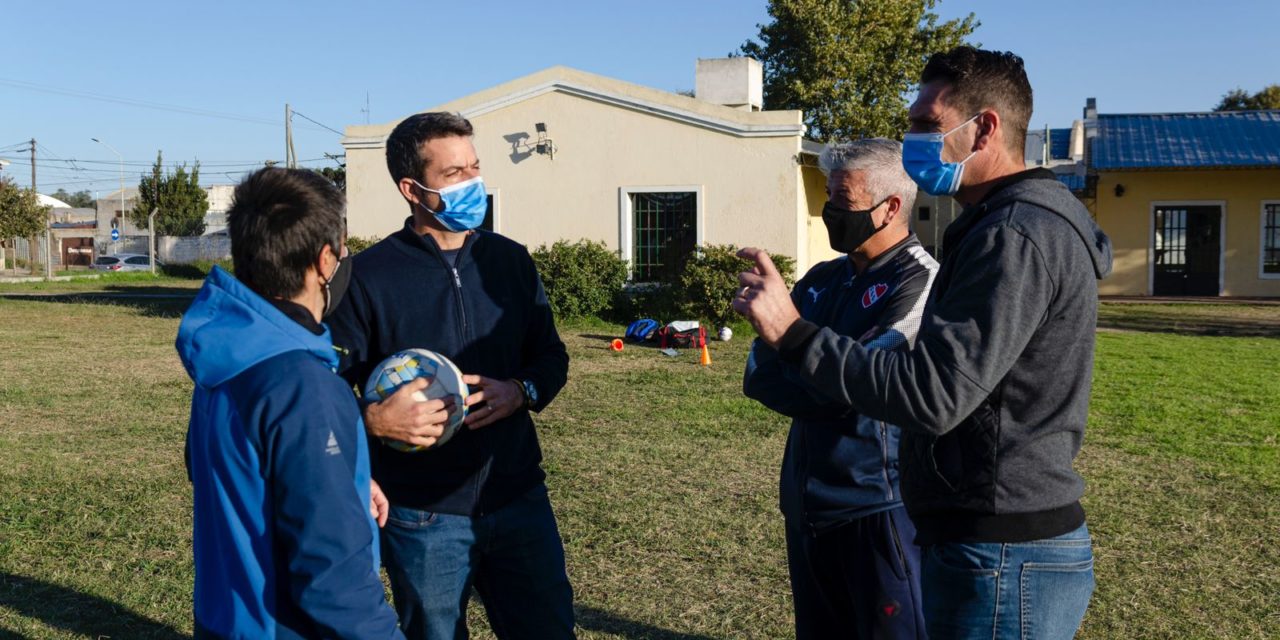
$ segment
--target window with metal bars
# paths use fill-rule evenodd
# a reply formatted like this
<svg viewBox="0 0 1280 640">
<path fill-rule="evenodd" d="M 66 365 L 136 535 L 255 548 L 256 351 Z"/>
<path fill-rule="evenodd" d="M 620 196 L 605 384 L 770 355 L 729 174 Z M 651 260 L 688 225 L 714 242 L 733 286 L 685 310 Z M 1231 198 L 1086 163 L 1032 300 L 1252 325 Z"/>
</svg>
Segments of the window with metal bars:
<svg viewBox="0 0 1280 640">
<path fill-rule="evenodd" d="M 1187 212 L 1183 209 L 1156 209 L 1155 261 L 1156 265 L 1175 266 L 1186 264 L 1186 242 Z"/>
<path fill-rule="evenodd" d="M 1280 275 L 1280 203 L 1269 203 L 1264 206 L 1263 235 L 1262 268 L 1263 273 Z"/>
<path fill-rule="evenodd" d="M 672 282 L 677 279 L 686 259 L 696 250 L 697 236 L 697 192 L 634 192 L 630 194 L 633 220 L 633 253 L 632 257 L 633 279 L 637 282 Z"/>
</svg>

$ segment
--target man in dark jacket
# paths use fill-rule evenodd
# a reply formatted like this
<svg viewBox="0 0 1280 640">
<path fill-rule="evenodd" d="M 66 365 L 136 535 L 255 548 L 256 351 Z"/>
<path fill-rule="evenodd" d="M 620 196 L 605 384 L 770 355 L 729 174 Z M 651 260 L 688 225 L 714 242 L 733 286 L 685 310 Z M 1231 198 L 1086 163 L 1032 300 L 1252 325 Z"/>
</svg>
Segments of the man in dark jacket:
<svg viewBox="0 0 1280 640">
<path fill-rule="evenodd" d="M 412 213 L 402 229 L 356 256 L 350 293 L 332 321 L 336 345 L 343 353 L 339 372 L 360 389 L 378 362 L 403 348 L 426 348 L 448 357 L 460 368 L 473 393 L 466 400 L 468 426 L 442 445 L 411 453 L 385 443 L 432 446 L 452 410 L 440 401 L 416 402 L 411 395 L 424 384 L 407 385 L 385 400 L 365 407 L 366 428 L 373 437 L 373 474 L 392 503 L 383 538 L 394 603 L 407 637 L 439 639 L 466 637 L 466 607 L 473 585 L 479 593 L 498 638 L 573 638 L 572 591 L 566 573 L 563 549 L 540 467 L 541 453 L 531 414 L 545 408 L 567 381 L 568 354 L 556 331 L 550 307 L 532 259 L 524 247 L 500 235 L 478 229 L 485 217 L 487 202 L 469 121 L 450 113 L 425 113 L 409 117 L 394 129 L 387 142 L 387 168 Z"/>
<path fill-rule="evenodd" d="M 342 193 L 322 177 L 308 171 L 263 168 L 238 185 L 228 217 L 235 277 L 215 266 L 181 322 L 175 346 L 194 384 L 185 462 L 193 485 L 194 621 L 196 638 L 402 638 L 379 577 L 377 525 L 370 516 L 371 500 L 379 506 L 379 519 L 386 519 L 386 500 L 370 479 L 370 463 L 358 406 L 334 370 L 338 362 L 328 331 L 319 321 L 337 304 L 350 265 L 343 254 L 344 210 Z"/>
<path fill-rule="evenodd" d="M 961 47 L 932 57 L 922 74 L 920 94 L 910 110 L 911 131 L 904 141 L 904 167 L 920 187 L 933 194 L 953 194 L 966 210 L 947 230 L 943 245 L 945 253 L 912 351 L 874 350 L 800 318 L 767 255 L 753 248 L 741 252 L 757 266 L 739 277 L 746 291 L 735 303 L 792 372 L 827 395 L 849 402 L 857 411 L 901 426 L 902 493 L 924 551 L 922 584 L 929 635 L 933 638 L 1072 638 L 1084 615 L 1094 586 L 1090 539 L 1080 503 L 1084 482 L 1071 465 L 1080 448 L 1087 418 L 1097 309 L 1097 281 L 1111 271 L 1110 243 L 1078 200 L 1046 170 L 1024 170 L 1023 147 L 1033 99 L 1019 56 Z"/>
<path fill-rule="evenodd" d="M 770 408 L 793 419 L 782 467 L 780 492 L 798 639 L 841 638 L 924 638 L 919 576 L 921 551 L 913 542 L 915 530 L 902 505 L 898 479 L 898 428 L 883 421 L 859 414 L 839 397 L 829 397 L 786 370 L 773 348 L 756 341 L 747 365 L 743 392 Z M 908 228 L 917 186 L 902 169 L 900 143 L 884 139 L 869 139 L 825 148 L 819 163 L 827 178 L 828 201 L 823 214 L 832 248 L 847 255 L 815 266 L 793 287 L 791 298 L 803 318 L 873 348 L 907 348 L 915 339 L 926 297 L 937 266 Z"/>
</svg>

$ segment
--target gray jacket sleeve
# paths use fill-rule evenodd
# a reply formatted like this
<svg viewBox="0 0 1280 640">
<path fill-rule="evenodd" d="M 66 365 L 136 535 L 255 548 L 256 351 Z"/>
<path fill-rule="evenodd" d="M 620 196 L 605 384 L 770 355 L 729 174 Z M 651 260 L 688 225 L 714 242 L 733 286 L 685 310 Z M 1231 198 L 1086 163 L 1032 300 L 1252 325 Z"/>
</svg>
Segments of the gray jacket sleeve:
<svg viewBox="0 0 1280 640">
<path fill-rule="evenodd" d="M 800 378 L 827 396 L 849 403 L 858 412 L 896 425 L 904 429 L 938 435 L 948 432 L 978 407 L 1011 368 L 1043 321 L 1057 289 L 1040 251 L 1031 240 L 1010 226 L 999 225 L 973 231 L 957 246 L 952 279 L 928 311 L 913 350 L 869 349 L 850 338 L 801 320 L 789 329 L 778 348 L 781 360 L 796 368 Z"/>
</svg>

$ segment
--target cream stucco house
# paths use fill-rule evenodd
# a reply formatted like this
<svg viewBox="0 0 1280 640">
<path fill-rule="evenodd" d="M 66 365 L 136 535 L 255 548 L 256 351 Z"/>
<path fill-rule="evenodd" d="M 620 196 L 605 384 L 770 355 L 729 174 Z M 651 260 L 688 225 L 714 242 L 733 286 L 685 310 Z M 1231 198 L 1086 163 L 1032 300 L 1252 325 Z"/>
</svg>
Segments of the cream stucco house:
<svg viewBox="0 0 1280 640">
<path fill-rule="evenodd" d="M 671 259 L 702 243 L 758 246 L 794 257 L 801 272 L 816 262 L 833 257 L 821 218 L 825 182 L 815 163 L 821 146 L 805 140 L 801 111 L 761 111 L 761 64 L 749 58 L 698 60 L 695 98 L 562 67 L 553 67 L 424 111 L 456 111 L 474 123 L 476 146 L 492 205 L 491 228 L 532 248 L 564 239 L 602 240 L 631 263 L 634 277 L 642 281 L 670 266 Z M 347 156 L 348 234 L 360 237 L 383 237 L 401 228 L 409 210 L 391 180 L 385 162 L 385 139 L 397 123 L 348 126 L 343 141 Z"/>
</svg>

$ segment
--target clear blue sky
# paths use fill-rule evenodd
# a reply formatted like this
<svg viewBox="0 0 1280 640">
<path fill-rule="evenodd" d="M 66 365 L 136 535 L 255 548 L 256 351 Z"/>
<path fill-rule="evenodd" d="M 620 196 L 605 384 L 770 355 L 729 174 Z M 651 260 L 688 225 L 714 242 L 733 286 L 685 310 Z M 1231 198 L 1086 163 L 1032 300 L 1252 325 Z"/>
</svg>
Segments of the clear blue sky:
<svg viewBox="0 0 1280 640">
<path fill-rule="evenodd" d="M 125 156 L 127 185 L 133 185 L 161 149 L 167 162 L 202 161 L 204 184 L 226 183 L 262 161 L 284 159 L 283 112 L 287 101 L 301 114 L 336 130 L 365 121 L 365 98 L 369 96 L 371 123 L 386 122 L 558 63 L 673 92 L 692 88 L 695 58 L 724 56 L 754 34 L 767 16 L 764 0 L 651 0 L 647 2 L 580 0 L 435 2 L 398 0 L 366 2 L 238 0 L 216 3 L 19 0 L 4 8 L 5 40 L 0 66 L 0 157 L 14 162 L 4 170 L 24 186 L 30 183 L 29 154 L 14 153 L 32 136 L 38 140 L 39 190 L 92 190 L 104 195 L 119 185 L 117 155 L 89 139 L 99 137 Z M 1121 0 L 1043 3 L 984 0 L 944 0 L 936 10 L 946 19 L 974 12 L 982 24 L 971 39 L 987 48 L 1009 49 L 1025 57 L 1036 98 L 1032 126 L 1069 126 L 1092 95 L 1103 112 L 1209 111 L 1225 91 L 1238 87 L 1253 91 L 1280 80 L 1280 54 L 1275 45 L 1280 3 L 1275 0 L 1129 2 Z M 323 155 L 341 153 L 340 135 L 295 117 L 295 149 L 306 166 L 333 165 Z"/>
</svg>

